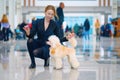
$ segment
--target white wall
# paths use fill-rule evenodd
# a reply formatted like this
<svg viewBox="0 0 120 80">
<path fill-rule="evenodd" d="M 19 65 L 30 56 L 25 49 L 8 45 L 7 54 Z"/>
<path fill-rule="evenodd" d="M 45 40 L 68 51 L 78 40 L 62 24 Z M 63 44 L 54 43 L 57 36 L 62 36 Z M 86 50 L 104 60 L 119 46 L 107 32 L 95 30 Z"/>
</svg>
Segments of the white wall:
<svg viewBox="0 0 120 80">
<path fill-rule="evenodd" d="M 0 21 L 1 19 L 3 14 L 6 14 L 6 0 L 0 0 Z"/>
<path fill-rule="evenodd" d="M 64 2 L 65 4 L 65 6 L 98 6 L 98 0 L 86 0 L 88 1 L 82 0 L 81 1 L 75 0 L 77 1 L 73 0 L 68 1 L 70 0 L 65 1 L 67 0 L 35 0 L 35 5 L 38 6 L 42 6 L 51 5 L 58 6 L 60 2 Z"/>
</svg>

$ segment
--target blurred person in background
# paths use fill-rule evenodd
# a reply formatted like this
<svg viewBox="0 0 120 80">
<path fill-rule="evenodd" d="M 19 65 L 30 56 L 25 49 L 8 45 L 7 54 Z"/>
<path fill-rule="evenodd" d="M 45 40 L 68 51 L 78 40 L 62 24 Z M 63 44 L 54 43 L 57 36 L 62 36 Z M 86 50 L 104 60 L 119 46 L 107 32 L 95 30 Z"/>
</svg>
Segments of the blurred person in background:
<svg viewBox="0 0 120 80">
<path fill-rule="evenodd" d="M 2 31 L 4 36 L 4 41 L 8 41 L 9 39 L 9 31 L 10 25 L 6 14 L 3 14 L 1 22 Z"/>
<path fill-rule="evenodd" d="M 90 23 L 88 19 L 87 17 L 84 23 L 84 29 L 85 39 L 88 40 L 90 39 L 90 34 L 89 33 L 90 27 Z"/>
<path fill-rule="evenodd" d="M 26 34 L 24 29 L 22 28 L 28 24 L 25 22 L 25 20 L 23 20 L 23 21 L 20 25 L 19 28 L 20 26 L 20 30 L 23 34 L 23 39 L 26 39 Z"/>
<path fill-rule="evenodd" d="M 63 26 L 64 18 L 64 14 L 63 10 L 65 6 L 63 2 L 60 2 L 59 6 L 56 10 L 56 11 L 58 18 L 58 22 L 57 23 L 60 29 L 61 35 L 59 36 L 63 37 L 64 35 Z"/>
<path fill-rule="evenodd" d="M 96 19 L 95 24 L 96 36 L 96 40 L 100 40 L 100 23 L 98 19 Z"/>
</svg>

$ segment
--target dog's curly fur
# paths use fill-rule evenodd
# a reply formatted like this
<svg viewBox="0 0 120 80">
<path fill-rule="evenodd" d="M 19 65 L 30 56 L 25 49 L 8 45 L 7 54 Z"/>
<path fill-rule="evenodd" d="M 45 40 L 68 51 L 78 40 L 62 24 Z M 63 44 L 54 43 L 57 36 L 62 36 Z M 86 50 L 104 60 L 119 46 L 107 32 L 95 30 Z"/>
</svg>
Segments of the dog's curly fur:
<svg viewBox="0 0 120 80">
<path fill-rule="evenodd" d="M 78 68 L 79 67 L 79 63 L 76 57 L 76 50 L 74 48 L 77 44 L 77 42 L 75 38 L 74 37 L 68 40 L 71 44 L 73 47 L 69 48 L 71 47 L 67 47 L 61 44 L 59 38 L 57 36 L 53 35 L 49 37 L 48 40 L 47 44 L 51 46 L 50 49 L 50 54 L 51 58 L 53 58 L 54 63 L 54 67 L 57 69 L 61 69 L 62 67 L 62 57 L 63 59 L 66 55 L 68 59 L 69 64 L 70 62 L 71 68 Z"/>
</svg>

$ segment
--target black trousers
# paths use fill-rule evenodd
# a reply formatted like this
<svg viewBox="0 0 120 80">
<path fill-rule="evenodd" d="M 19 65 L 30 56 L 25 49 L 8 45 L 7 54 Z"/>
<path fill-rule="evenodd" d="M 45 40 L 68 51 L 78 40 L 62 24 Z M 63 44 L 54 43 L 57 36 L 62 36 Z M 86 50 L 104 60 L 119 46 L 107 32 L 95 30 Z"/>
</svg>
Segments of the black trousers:
<svg viewBox="0 0 120 80">
<path fill-rule="evenodd" d="M 9 39 L 9 28 L 3 28 L 3 31 L 2 29 L 4 37 L 4 41 L 8 41 Z"/>
<path fill-rule="evenodd" d="M 42 43 L 45 41 L 40 42 L 39 40 L 35 39 L 28 39 L 27 42 L 27 46 L 29 54 L 31 61 L 32 64 L 35 64 L 35 57 L 38 58 L 40 58 L 46 60 L 50 57 L 49 54 L 49 48 L 50 46 L 46 44 Z"/>
</svg>

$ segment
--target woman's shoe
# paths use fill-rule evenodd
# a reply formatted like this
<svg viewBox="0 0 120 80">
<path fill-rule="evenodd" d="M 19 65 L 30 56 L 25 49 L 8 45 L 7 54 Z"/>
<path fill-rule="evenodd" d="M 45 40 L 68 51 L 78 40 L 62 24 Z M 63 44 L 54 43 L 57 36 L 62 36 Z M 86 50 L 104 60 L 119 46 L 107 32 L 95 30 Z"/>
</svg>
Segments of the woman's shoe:
<svg viewBox="0 0 120 80">
<path fill-rule="evenodd" d="M 44 60 L 45 62 L 44 63 L 44 67 L 48 67 L 49 65 L 49 58 Z"/>
<path fill-rule="evenodd" d="M 31 64 L 29 67 L 29 69 L 33 69 L 37 67 L 36 66 L 35 64 Z"/>
</svg>

